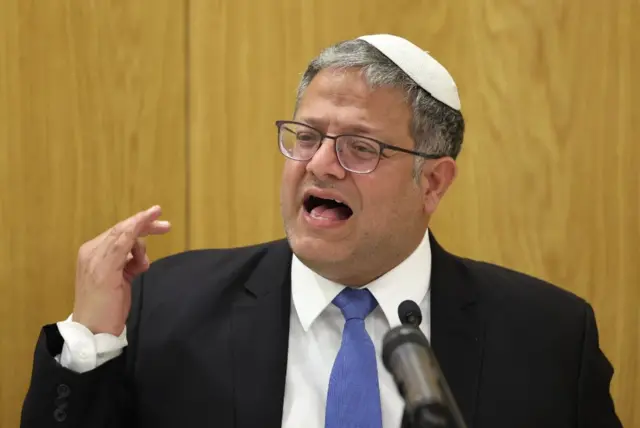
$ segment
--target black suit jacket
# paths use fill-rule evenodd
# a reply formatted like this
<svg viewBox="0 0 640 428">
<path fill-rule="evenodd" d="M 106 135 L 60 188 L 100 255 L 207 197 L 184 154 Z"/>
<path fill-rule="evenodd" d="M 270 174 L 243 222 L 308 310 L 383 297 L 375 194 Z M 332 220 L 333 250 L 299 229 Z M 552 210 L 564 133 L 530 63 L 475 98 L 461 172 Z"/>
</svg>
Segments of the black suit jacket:
<svg viewBox="0 0 640 428">
<path fill-rule="evenodd" d="M 61 352 L 63 341 L 55 324 L 43 327 L 36 346 L 32 378 L 22 411 L 22 428 L 68 427 L 79 428 L 187 427 L 238 428 L 279 427 L 281 423 L 286 370 L 291 299 L 290 275 L 291 249 L 285 240 L 245 248 L 189 251 L 154 262 L 149 271 L 134 281 L 132 310 L 128 324 L 128 346 L 121 356 L 86 374 L 75 374 L 58 365 L 53 357 Z M 559 288 L 517 272 L 448 254 L 432 237 L 432 346 L 469 428 L 563 428 L 576 427 L 611 428 L 620 426 L 609 391 L 613 369 L 599 348 L 597 330 L 592 309 L 585 301 Z"/>
</svg>

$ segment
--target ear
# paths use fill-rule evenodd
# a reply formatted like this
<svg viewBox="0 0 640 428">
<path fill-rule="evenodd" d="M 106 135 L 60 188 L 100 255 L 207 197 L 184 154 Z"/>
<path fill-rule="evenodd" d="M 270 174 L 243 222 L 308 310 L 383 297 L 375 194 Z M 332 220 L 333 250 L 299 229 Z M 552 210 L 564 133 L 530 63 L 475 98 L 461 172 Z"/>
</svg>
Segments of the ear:
<svg viewBox="0 0 640 428">
<path fill-rule="evenodd" d="M 432 215 L 435 211 L 440 201 L 450 186 L 453 182 L 457 175 L 457 165 L 455 160 L 450 157 L 446 157 L 431 161 L 426 161 L 423 165 L 420 174 L 420 183 L 423 194 L 425 211 L 428 215 Z"/>
</svg>

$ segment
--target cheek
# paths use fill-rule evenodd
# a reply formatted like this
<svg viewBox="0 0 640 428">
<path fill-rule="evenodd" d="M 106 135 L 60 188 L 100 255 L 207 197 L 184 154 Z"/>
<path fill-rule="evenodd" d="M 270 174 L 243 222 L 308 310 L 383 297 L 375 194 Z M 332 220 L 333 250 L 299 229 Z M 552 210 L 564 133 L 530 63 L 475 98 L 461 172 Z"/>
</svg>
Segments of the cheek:
<svg viewBox="0 0 640 428">
<path fill-rule="evenodd" d="M 287 160 L 284 165 L 282 174 L 281 195 L 282 203 L 291 206 L 294 202 L 299 191 L 299 187 L 305 174 L 305 163 Z"/>
<path fill-rule="evenodd" d="M 389 225 L 390 222 L 403 221 L 409 221 L 407 216 L 416 211 L 420 206 L 420 194 L 411 181 L 407 180 L 393 180 L 385 179 L 363 183 L 359 186 L 363 202 L 363 211 L 367 223 L 378 225 Z"/>
</svg>

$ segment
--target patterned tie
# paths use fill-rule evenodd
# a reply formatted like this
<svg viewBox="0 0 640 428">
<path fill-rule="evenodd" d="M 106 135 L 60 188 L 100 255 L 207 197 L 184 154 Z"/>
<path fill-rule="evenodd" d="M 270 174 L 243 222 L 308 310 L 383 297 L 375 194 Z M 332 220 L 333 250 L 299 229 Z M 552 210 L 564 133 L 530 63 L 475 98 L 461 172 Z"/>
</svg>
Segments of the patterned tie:
<svg viewBox="0 0 640 428">
<path fill-rule="evenodd" d="M 375 349 L 372 341 L 365 329 L 364 319 L 376 308 L 377 302 L 369 290 L 345 288 L 332 302 L 342 311 L 345 321 L 341 345 L 332 369 L 328 390 L 325 421 L 325 428 L 382 428 L 382 423 L 380 397 Z"/>
</svg>

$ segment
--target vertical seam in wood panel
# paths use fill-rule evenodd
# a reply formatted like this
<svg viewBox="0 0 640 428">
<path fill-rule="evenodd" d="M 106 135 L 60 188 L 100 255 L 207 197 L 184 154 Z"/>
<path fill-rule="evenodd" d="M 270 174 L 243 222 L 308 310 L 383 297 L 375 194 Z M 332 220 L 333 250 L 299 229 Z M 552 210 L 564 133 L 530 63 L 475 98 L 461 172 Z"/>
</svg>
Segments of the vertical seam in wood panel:
<svg viewBox="0 0 640 428">
<path fill-rule="evenodd" d="M 184 93 L 184 133 L 185 191 L 184 199 L 185 203 L 185 211 L 184 215 L 185 221 L 184 225 L 185 229 L 185 245 L 186 249 L 191 249 L 191 226 L 192 221 L 191 214 L 191 148 L 191 128 L 192 124 L 191 115 L 191 21 L 191 0 L 184 0 Z"/>
</svg>

